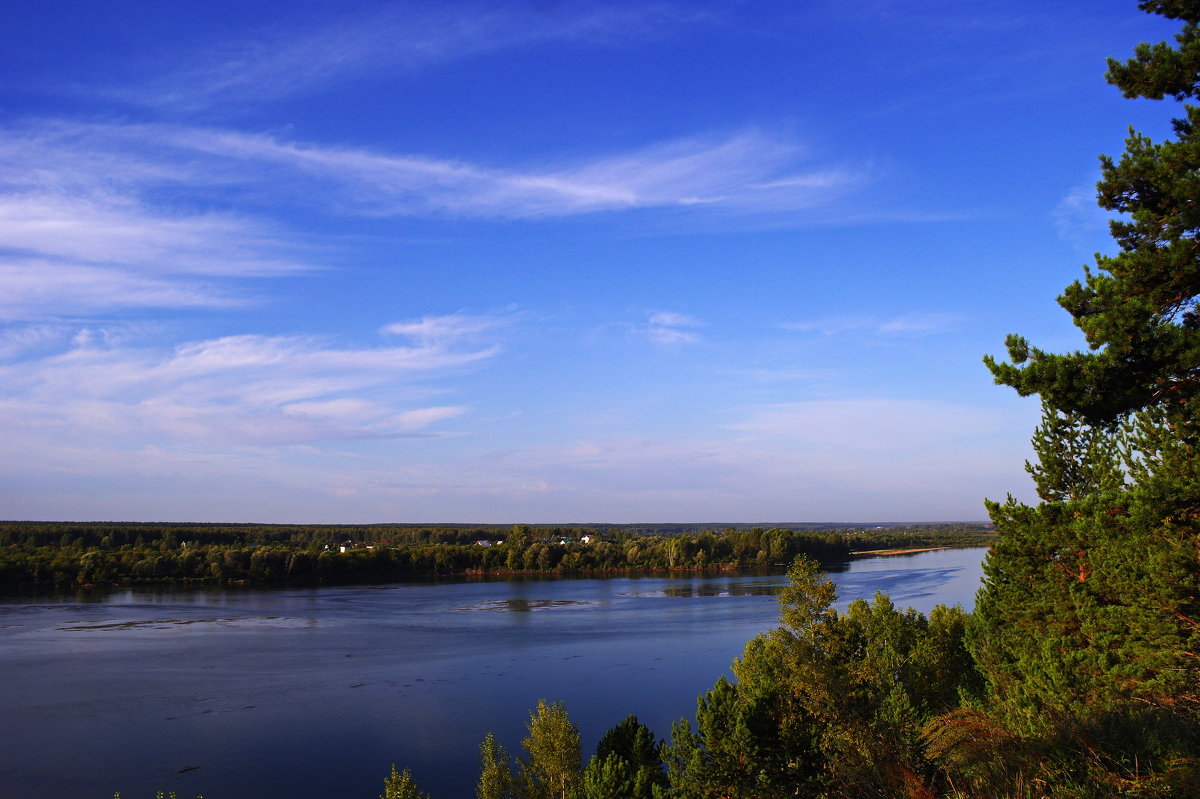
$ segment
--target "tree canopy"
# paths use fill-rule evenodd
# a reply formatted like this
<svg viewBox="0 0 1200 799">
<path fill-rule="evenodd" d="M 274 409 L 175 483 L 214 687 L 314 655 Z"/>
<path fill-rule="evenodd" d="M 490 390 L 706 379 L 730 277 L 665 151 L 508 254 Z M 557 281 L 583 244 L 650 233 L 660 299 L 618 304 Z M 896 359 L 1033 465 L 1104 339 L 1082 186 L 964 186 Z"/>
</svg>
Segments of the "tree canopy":
<svg viewBox="0 0 1200 799">
<path fill-rule="evenodd" d="M 1013 499 L 988 505 L 1000 536 L 985 562 L 985 581 L 971 623 L 971 650 L 988 688 L 978 714 L 957 714 L 935 732 L 941 752 L 954 760 L 948 729 L 958 724 L 991 731 L 1025 762 L 1041 781 L 1068 796 L 1165 796 L 1200 782 L 1200 429 L 1200 129 L 1200 108 L 1185 104 L 1172 141 L 1155 142 L 1133 130 L 1119 159 L 1102 157 L 1098 204 L 1120 215 L 1109 224 L 1119 253 L 1096 256 L 1096 266 L 1058 298 L 1083 333 L 1089 350 L 1050 355 L 1015 335 L 1007 340 L 1011 364 L 985 359 L 997 382 L 1041 398 L 1044 418 L 1033 440 L 1037 461 L 1027 465 L 1042 502 L 1030 507 Z M 1108 80 L 1130 98 L 1200 98 L 1200 2 L 1141 2 L 1141 9 L 1184 22 L 1175 43 L 1140 44 L 1129 61 L 1109 60 Z"/>
<path fill-rule="evenodd" d="M 1144 407 L 1164 404 L 1174 413 L 1195 416 L 1194 404 L 1200 393 L 1200 315 L 1196 306 L 1200 288 L 1200 159 L 1200 109 L 1185 104 L 1182 116 L 1174 120 L 1176 139 L 1157 143 L 1132 129 L 1120 159 L 1101 156 L 1102 178 L 1097 186 L 1099 206 L 1121 215 L 1109 223 L 1120 252 L 1112 256 L 1096 254 L 1094 270 L 1085 268 L 1085 278 L 1070 284 L 1058 300 L 1084 334 L 1088 350 L 1055 355 L 1031 346 L 1025 338 L 1013 334 L 1006 342 L 1011 364 L 985 359 L 997 382 L 1014 387 L 1023 395 L 1039 394 L 1052 408 L 1078 414 L 1092 424 L 1106 424 Z M 1110 59 L 1107 79 L 1130 98 L 1200 98 L 1200 4 L 1186 0 L 1145 1 L 1140 8 L 1185 22 L 1174 47 L 1165 42 L 1138 45 L 1131 60 Z"/>
</svg>

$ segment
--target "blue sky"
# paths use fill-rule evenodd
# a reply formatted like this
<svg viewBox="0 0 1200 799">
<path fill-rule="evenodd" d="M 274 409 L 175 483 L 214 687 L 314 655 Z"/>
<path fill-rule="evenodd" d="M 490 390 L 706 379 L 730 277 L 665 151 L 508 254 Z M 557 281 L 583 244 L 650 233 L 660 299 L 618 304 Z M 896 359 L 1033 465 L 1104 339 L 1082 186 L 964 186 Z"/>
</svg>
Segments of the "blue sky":
<svg viewBox="0 0 1200 799">
<path fill-rule="evenodd" d="M 994 384 L 979 359 L 1017 331 L 1047 350 L 1078 349 L 1081 340 L 1054 298 L 1110 240 L 1093 198 L 1098 153 L 1119 154 L 1129 124 L 1162 138 L 1174 108 L 1124 99 L 1103 81 L 1104 59 L 1173 35 L 1173 26 L 1122 0 L 984 5 L 963 0 L 747 2 L 33 2 L 8 0 L 0 19 L 0 518 L 285 522 L 896 521 L 983 519 L 982 498 L 1033 497 L 1023 466 L 1039 407 Z"/>
</svg>

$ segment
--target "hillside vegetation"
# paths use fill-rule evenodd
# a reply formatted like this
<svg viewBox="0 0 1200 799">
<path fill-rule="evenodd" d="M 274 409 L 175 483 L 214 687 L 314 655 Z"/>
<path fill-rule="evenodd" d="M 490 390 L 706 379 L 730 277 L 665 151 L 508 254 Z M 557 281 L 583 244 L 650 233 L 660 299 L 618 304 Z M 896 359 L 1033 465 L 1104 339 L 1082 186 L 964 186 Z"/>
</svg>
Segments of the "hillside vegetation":
<svg viewBox="0 0 1200 799">
<path fill-rule="evenodd" d="M 688 799 L 805 797 L 838 798 L 1102 799 L 1200 796 L 1200 179 L 1200 107 L 1185 104 L 1174 124 L 1175 139 L 1157 143 L 1133 131 L 1120 158 L 1103 158 L 1098 203 L 1117 215 L 1110 228 L 1120 252 L 1102 257 L 1058 298 L 1084 336 L 1086 350 L 1054 355 L 1010 335 L 1007 362 L 985 358 L 997 382 L 1041 400 L 1044 419 L 1032 438 L 1038 462 L 1027 464 L 1041 501 L 1031 506 L 1010 498 L 987 503 L 999 537 L 985 560 L 985 583 L 972 614 L 939 606 L 929 616 L 897 609 L 883 594 L 836 612 L 833 586 L 810 559 L 797 558 L 781 600 L 781 627 L 750 641 L 732 668 L 737 681 L 720 680 L 699 699 L 694 721 L 681 720 L 661 744 L 632 717 L 613 728 L 585 766 L 564 707 L 542 703 L 530 716 L 523 756 L 513 761 L 485 741 L 479 799 L 666 797 Z M 1200 97 L 1200 1 L 1142 0 L 1140 9 L 1183 23 L 1175 43 L 1139 44 L 1130 60 L 1109 62 L 1108 80 L 1128 98 L 1194 100 Z"/>
</svg>

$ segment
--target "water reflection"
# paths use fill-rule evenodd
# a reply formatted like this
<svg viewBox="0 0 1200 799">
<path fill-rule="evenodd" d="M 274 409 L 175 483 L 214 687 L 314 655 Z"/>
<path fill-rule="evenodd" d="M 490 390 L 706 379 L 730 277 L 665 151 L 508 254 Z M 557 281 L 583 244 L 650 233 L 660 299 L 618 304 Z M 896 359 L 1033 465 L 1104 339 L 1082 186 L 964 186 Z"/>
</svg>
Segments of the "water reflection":
<svg viewBox="0 0 1200 799">
<path fill-rule="evenodd" d="M 473 608 L 464 608 L 500 612 L 527 612 L 552 609 L 597 607 L 600 603 L 590 601 L 572 600 L 545 600 L 517 598 L 494 600 L 481 603 Z"/>
<path fill-rule="evenodd" d="M 729 582 L 720 584 L 709 583 L 681 586 L 670 586 L 655 590 L 632 594 L 628 596 L 656 596 L 680 598 L 760 596 L 775 596 L 783 586 L 781 583 L 772 584 Z"/>
<path fill-rule="evenodd" d="M 473 795 L 479 742 L 490 729 L 510 749 L 518 748 L 529 710 L 540 697 L 565 701 L 590 750 L 602 732 L 632 712 L 663 737 L 677 718 L 694 713 L 696 695 L 711 686 L 751 636 L 775 627 L 782 574 L 707 574 L 590 579 L 483 580 L 268 590 L 135 590 L 0 601 L 1 739 L 22 743 L 22 756 L 0 764 L 0 795 L 37 799 L 93 799 L 98 796 L 152 796 L 159 790 L 232 799 L 375 795 L 392 762 L 411 769 L 422 789 L 441 799 Z M 854 561 L 830 575 L 838 585 L 839 606 L 882 589 L 900 606 L 912 605 L 925 612 L 938 602 L 970 604 L 979 583 L 981 549 Z"/>
</svg>

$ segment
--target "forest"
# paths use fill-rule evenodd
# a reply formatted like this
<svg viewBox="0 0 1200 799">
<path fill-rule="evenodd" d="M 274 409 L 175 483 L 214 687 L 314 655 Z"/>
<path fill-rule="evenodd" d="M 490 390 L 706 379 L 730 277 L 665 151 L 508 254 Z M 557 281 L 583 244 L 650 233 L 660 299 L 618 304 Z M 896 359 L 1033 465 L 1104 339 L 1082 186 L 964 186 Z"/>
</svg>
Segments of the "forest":
<svg viewBox="0 0 1200 799">
<path fill-rule="evenodd" d="M 856 551 L 887 548 L 982 545 L 991 540 L 985 525 L 896 526 L 884 529 L 843 529 L 729 528 L 719 532 L 647 534 L 608 524 L 601 529 L 530 525 L 462 527 L 401 525 L 352 526 L 224 525 L 0 522 L 0 585 L 15 589 L 32 586 L 63 588 L 162 583 L 234 584 L 341 583 L 474 574 L 641 572 L 722 568 L 784 568 L 799 554 L 829 563 L 847 559 Z"/>
<path fill-rule="evenodd" d="M 532 710 L 519 756 L 512 757 L 490 735 L 481 743 L 478 799 L 746 798 L 800 797 L 839 798 L 1089 799 L 1200 796 L 1200 220 L 1200 107 L 1185 103 L 1200 96 L 1200 1 L 1142 0 L 1141 10 L 1183 23 L 1173 43 L 1139 44 L 1129 60 L 1109 59 L 1107 79 L 1128 98 L 1184 101 L 1172 139 L 1158 142 L 1132 130 L 1120 158 L 1102 157 L 1097 202 L 1115 216 L 1109 227 L 1119 251 L 1097 259 L 1058 299 L 1084 336 L 1087 349 L 1055 355 L 1014 334 L 1006 340 L 1008 359 L 984 358 L 997 383 L 1040 398 L 1044 416 L 1032 439 L 1036 460 L 1027 464 L 1040 500 L 1031 506 L 1012 498 L 986 503 L 998 536 L 984 562 L 985 580 L 972 613 L 938 606 L 928 616 L 895 607 L 883 594 L 836 611 L 834 586 L 810 559 L 796 558 L 780 600 L 780 627 L 750 641 L 732 667 L 735 680 L 721 679 L 698 700 L 694 721 L 680 720 L 662 741 L 631 716 L 610 729 L 585 765 L 577 732 L 562 704 L 543 702 Z M 384 781 L 384 799 L 417 799 L 416 775 L 394 771 Z"/>
<path fill-rule="evenodd" d="M 795 554 L 780 601 L 780 627 L 749 641 L 732 668 L 735 680 L 720 679 L 698 699 L 694 719 L 681 719 L 663 740 L 631 716 L 615 725 L 585 762 L 567 707 L 548 699 L 532 709 L 519 753 L 511 753 L 489 733 L 480 744 L 477 799 L 729 799 L 820 798 L 1102 799 L 1200 797 L 1200 211 L 1200 108 L 1185 102 L 1200 97 L 1200 1 L 1141 0 L 1139 9 L 1181 23 L 1174 43 L 1139 44 L 1129 60 L 1110 59 L 1106 79 L 1130 99 L 1182 102 L 1172 139 L 1157 141 L 1131 130 L 1121 157 L 1102 157 L 1097 201 L 1109 213 L 1117 254 L 1100 256 L 1058 299 L 1083 335 L 1086 349 L 1063 354 L 1047 353 L 1015 334 L 1007 339 L 1007 360 L 984 359 L 997 383 L 1041 400 L 1043 420 L 1032 436 L 1036 459 L 1026 465 L 1039 494 L 1033 505 L 1009 497 L 986 504 L 998 535 L 984 562 L 985 581 L 972 612 L 938 606 L 928 616 L 896 607 L 883 594 L 836 611 L 834 587 L 799 544 L 803 535 L 762 531 L 757 545 L 768 561 Z M 638 562 L 647 549 L 662 563 L 738 561 L 737 535 L 701 535 L 684 551 L 679 538 L 625 539 L 624 562 Z M 419 799 L 419 776 L 395 767 L 383 780 L 383 799 Z M 549 544 L 521 566 L 540 564 Z M 831 536 L 828 545 L 849 547 L 846 537 Z M 9 539 L 9 549 L 37 545 Z"/>
</svg>

